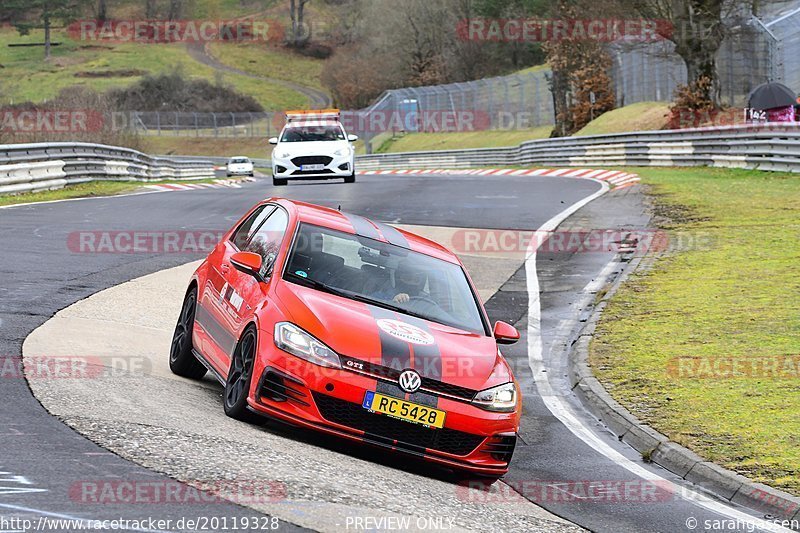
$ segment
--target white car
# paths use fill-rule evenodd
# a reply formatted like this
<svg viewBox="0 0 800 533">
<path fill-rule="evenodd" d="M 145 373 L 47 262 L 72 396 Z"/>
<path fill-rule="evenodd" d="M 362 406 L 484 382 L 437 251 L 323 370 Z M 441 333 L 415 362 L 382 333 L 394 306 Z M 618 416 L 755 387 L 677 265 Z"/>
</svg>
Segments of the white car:
<svg viewBox="0 0 800 533">
<path fill-rule="evenodd" d="M 273 185 L 286 185 L 289 179 L 328 179 L 343 178 L 346 184 L 355 182 L 354 149 L 351 143 L 359 138 L 355 135 L 348 135 L 341 124 L 338 110 L 323 110 L 319 111 L 291 111 L 286 113 L 287 121 L 279 137 L 269 139 L 270 144 L 275 145 L 272 155 Z"/>
<path fill-rule="evenodd" d="M 254 177 L 254 165 L 249 158 L 242 156 L 237 156 L 229 159 L 226 168 L 226 173 L 228 177 L 237 176 L 247 176 Z"/>
</svg>

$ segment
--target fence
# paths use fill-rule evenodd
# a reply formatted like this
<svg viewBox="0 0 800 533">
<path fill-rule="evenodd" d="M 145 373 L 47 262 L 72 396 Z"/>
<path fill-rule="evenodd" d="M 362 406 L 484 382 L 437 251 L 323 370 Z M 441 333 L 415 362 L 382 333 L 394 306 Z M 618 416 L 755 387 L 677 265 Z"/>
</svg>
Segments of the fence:
<svg viewBox="0 0 800 533">
<path fill-rule="evenodd" d="M 125 113 L 120 112 L 112 114 L 112 125 L 115 130 L 126 130 L 147 135 L 195 137 L 224 137 L 228 138 L 247 137 L 267 138 L 278 134 L 283 125 L 284 114 L 273 112 L 231 113 L 160 112 L 145 112 L 133 111 Z"/>
<path fill-rule="evenodd" d="M 764 24 L 765 28 L 774 36 L 776 44 L 776 78 L 793 89 L 800 89 L 800 7 L 779 16 Z"/>
<path fill-rule="evenodd" d="M 718 50 L 716 57 L 722 103 L 731 106 L 745 106 L 749 92 L 758 85 L 770 81 L 780 79 L 778 52 L 780 41 L 761 20 L 751 16 L 728 22 L 732 28 Z M 617 42 L 608 48 L 613 60 L 612 75 L 618 106 L 647 101 L 670 101 L 678 85 L 687 83 L 686 67 L 681 57 L 676 54 L 674 44 L 667 40 L 647 43 Z"/>
<path fill-rule="evenodd" d="M 177 159 L 153 157 L 131 149 L 85 143 L 38 143 L 34 144 L 0 145 L 0 194 L 27 192 L 62 188 L 66 185 L 104 179 L 142 181 L 150 181 L 170 179 L 200 179 L 214 177 L 214 167 L 210 161 L 194 159 Z"/>
<path fill-rule="evenodd" d="M 552 93 L 550 91 L 547 78 L 551 72 L 547 68 L 535 71 L 460 83 L 401 89 L 386 91 L 371 107 L 359 112 L 363 115 L 401 113 L 406 110 L 428 112 L 484 111 L 488 119 L 487 129 L 510 129 L 503 119 L 511 115 L 520 115 L 525 112 L 526 121 L 522 126 L 529 128 L 554 124 Z"/>
<path fill-rule="evenodd" d="M 736 126 L 643 132 L 581 137 L 568 137 L 528 141 L 516 147 L 380 154 L 357 157 L 357 170 L 456 168 L 521 165 L 526 166 L 565 167 L 575 166 L 604 168 L 611 166 L 707 166 L 778 171 L 800 172 L 800 125 L 767 124 L 755 126 Z"/>
</svg>

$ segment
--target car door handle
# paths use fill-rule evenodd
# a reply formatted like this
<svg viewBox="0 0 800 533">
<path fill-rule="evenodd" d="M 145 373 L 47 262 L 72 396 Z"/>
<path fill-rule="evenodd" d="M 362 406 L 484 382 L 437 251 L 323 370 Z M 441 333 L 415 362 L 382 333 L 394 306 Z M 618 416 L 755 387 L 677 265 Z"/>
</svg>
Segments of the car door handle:
<svg viewBox="0 0 800 533">
<path fill-rule="evenodd" d="M 223 274 L 227 274 L 230 270 L 230 266 L 226 264 L 223 263 L 221 266 L 221 270 Z"/>
</svg>

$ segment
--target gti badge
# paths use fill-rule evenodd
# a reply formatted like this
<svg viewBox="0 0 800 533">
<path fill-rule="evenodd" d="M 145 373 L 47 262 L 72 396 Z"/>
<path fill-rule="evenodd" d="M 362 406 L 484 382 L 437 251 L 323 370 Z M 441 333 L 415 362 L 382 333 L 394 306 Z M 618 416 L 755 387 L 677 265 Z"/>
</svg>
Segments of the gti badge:
<svg viewBox="0 0 800 533">
<path fill-rule="evenodd" d="M 399 386 L 404 392 L 413 393 L 419 389 L 421 385 L 421 377 L 415 370 L 405 370 L 399 375 L 398 382 Z"/>
</svg>

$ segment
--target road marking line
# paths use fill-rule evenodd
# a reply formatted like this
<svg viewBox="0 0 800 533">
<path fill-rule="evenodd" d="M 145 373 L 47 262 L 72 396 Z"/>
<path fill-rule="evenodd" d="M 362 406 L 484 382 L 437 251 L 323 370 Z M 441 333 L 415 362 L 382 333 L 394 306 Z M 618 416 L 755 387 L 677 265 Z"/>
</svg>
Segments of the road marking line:
<svg viewBox="0 0 800 533">
<path fill-rule="evenodd" d="M 601 173 L 594 176 L 593 176 L 595 179 L 604 180 L 615 175 L 617 171 L 602 171 Z"/>
<path fill-rule="evenodd" d="M 792 533 L 792 530 L 768 523 L 713 499 L 706 495 L 670 481 L 648 470 L 629 459 L 603 441 L 575 415 L 566 402 L 554 392 L 544 367 L 541 331 L 541 304 L 539 294 L 540 288 L 536 266 L 537 249 L 529 249 L 525 262 L 526 283 L 529 302 L 527 335 L 529 363 L 538 392 L 548 410 L 571 432 L 596 451 L 605 456 L 616 464 L 644 480 L 661 482 L 682 499 L 712 512 L 748 523 L 767 531 Z M 553 231 L 568 217 L 590 202 L 606 193 L 609 189 L 608 183 L 592 179 L 602 185 L 601 190 L 573 204 L 544 223 L 535 233 L 543 237 Z M 596 291 L 603 282 L 603 277 L 598 277 L 585 287 Z M 608 274 L 615 265 L 613 259 L 601 272 Z M 530 243 L 542 243 L 543 239 L 533 238 Z"/>
</svg>

